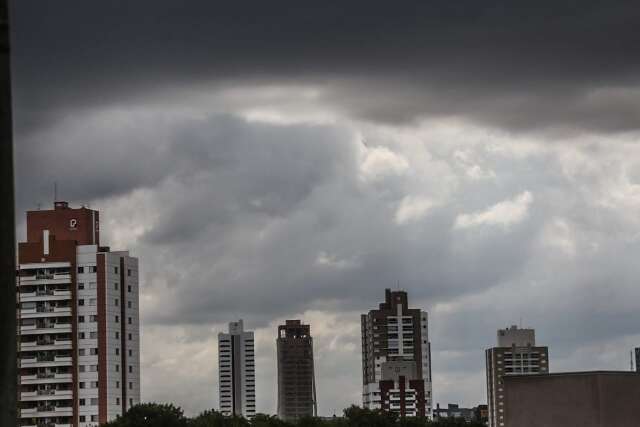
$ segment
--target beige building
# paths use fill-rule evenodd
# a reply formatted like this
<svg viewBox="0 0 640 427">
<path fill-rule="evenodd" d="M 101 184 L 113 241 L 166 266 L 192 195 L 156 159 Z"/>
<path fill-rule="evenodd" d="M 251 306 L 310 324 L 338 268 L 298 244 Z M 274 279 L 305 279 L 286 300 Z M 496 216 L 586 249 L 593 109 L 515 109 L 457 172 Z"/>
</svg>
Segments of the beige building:
<svg viewBox="0 0 640 427">
<path fill-rule="evenodd" d="M 509 328 L 498 330 L 497 335 L 497 346 L 486 350 L 487 397 L 489 426 L 494 427 L 512 427 L 517 426 L 508 424 L 505 413 L 505 398 L 504 377 L 514 375 L 520 375 L 529 376 L 549 373 L 548 348 L 536 346 L 535 341 L 535 331 L 531 329 L 521 329 L 514 325 Z"/>
<path fill-rule="evenodd" d="M 557 373 L 546 375 L 521 375 L 504 377 L 505 396 L 504 403 L 506 425 L 521 427 L 635 427 L 640 425 L 640 415 L 638 410 L 640 399 L 640 375 L 634 372 L 616 371 L 596 371 L 590 372 Z"/>
</svg>

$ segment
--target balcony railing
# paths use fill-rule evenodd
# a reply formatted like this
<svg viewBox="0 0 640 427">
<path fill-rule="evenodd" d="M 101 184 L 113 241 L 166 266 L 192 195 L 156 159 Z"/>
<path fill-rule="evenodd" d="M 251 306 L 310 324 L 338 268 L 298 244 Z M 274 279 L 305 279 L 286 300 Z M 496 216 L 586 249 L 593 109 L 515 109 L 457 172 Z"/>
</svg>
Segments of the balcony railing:
<svg viewBox="0 0 640 427">
<path fill-rule="evenodd" d="M 48 372 L 50 373 L 39 373 L 36 375 L 38 379 L 46 379 L 55 378 L 56 374 L 54 373 Z"/>
<path fill-rule="evenodd" d="M 54 291 L 52 290 L 38 290 L 35 292 L 36 296 L 52 296 L 54 295 Z"/>
</svg>

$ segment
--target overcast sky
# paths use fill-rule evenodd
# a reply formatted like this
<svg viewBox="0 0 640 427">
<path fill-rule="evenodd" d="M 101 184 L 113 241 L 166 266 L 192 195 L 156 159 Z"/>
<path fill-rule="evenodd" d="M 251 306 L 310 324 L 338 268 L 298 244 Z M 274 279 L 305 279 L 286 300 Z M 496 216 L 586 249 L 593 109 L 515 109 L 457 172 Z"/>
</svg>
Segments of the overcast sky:
<svg viewBox="0 0 640 427">
<path fill-rule="evenodd" d="M 409 292 L 410 305 L 429 311 L 433 358 L 434 402 L 474 406 L 485 401 L 484 349 L 494 345 L 496 329 L 515 323 L 536 328 L 538 344 L 550 346 L 550 370 L 629 369 L 629 349 L 640 344 L 640 262 L 640 31 L 640 9 L 634 1 L 519 1 L 278 2 L 14 0 L 12 15 L 18 234 L 24 240 L 24 210 L 51 206 L 54 180 L 61 198 L 101 210 L 103 243 L 139 256 L 142 276 L 142 389 L 144 401 L 176 402 L 190 415 L 217 405 L 217 333 L 239 317 L 257 334 L 257 410 L 275 413 L 276 378 L 275 341 L 277 324 L 290 317 L 310 322 L 314 338 L 320 414 L 329 415 L 361 401 L 360 314 L 376 306 L 396 283 Z"/>
</svg>

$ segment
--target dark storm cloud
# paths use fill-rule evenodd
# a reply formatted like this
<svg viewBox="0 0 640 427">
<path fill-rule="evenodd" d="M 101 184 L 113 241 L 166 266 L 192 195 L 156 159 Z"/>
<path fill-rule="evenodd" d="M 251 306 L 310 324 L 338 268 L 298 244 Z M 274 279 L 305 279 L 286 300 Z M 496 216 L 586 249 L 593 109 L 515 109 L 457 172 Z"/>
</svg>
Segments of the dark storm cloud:
<svg viewBox="0 0 640 427">
<path fill-rule="evenodd" d="M 401 123 L 426 115 L 461 115 L 498 125 L 527 129 L 550 126 L 585 127 L 606 131 L 635 129 L 640 118 L 638 95 L 624 90 L 637 87 L 640 61 L 636 51 L 640 38 L 636 27 L 640 12 L 635 2 L 574 1 L 506 2 L 451 1 L 371 2 L 360 1 L 316 4 L 255 2 L 247 3 L 196 1 L 181 3 L 167 1 L 47 2 L 24 0 L 13 3 L 14 63 L 19 129 L 40 121 L 42 110 L 65 110 L 105 103 L 121 103 L 125 98 L 187 87 L 206 89 L 209 84 L 250 81 L 300 81 L 328 85 L 329 98 L 357 117 Z"/>
</svg>

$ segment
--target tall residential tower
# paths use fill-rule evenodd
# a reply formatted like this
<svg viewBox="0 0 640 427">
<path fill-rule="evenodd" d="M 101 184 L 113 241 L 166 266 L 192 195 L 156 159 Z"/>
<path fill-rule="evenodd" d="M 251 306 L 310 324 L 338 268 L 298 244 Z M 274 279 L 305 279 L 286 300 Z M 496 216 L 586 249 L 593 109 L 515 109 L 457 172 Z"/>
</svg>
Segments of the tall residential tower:
<svg viewBox="0 0 640 427">
<path fill-rule="evenodd" d="M 229 333 L 218 333 L 219 381 L 219 400 L 221 413 L 226 416 L 243 416 L 251 419 L 255 414 L 255 369 L 254 346 L 254 333 L 250 331 L 244 331 L 243 320 L 229 323 Z"/>
<path fill-rule="evenodd" d="M 277 348 L 278 378 L 278 417 L 285 420 L 294 420 L 307 416 L 317 416 L 317 408 L 313 348 L 313 340 L 310 333 L 310 326 L 302 324 L 300 320 L 286 320 L 285 325 L 280 325 L 278 329 Z"/>
<path fill-rule="evenodd" d="M 549 373 L 548 358 L 548 347 L 536 347 L 535 342 L 535 329 L 520 329 L 514 325 L 509 328 L 498 330 L 497 335 L 497 347 L 486 349 L 487 395 L 490 427 L 507 427 L 505 411 L 505 389 L 503 377 L 511 375 L 534 375 L 545 374 Z"/>
<path fill-rule="evenodd" d="M 363 407 L 371 409 L 378 409 L 396 413 L 401 416 L 432 416 L 432 391 L 430 345 L 428 334 L 428 314 L 424 311 L 409 308 L 407 292 L 385 290 L 385 302 L 380 304 L 378 309 L 371 310 L 361 316 L 363 387 Z"/>
<path fill-rule="evenodd" d="M 71 209 L 66 202 L 56 201 L 53 210 L 27 211 L 27 241 L 19 244 L 18 303 L 18 319 L 19 417 L 21 426 L 45 425 L 50 426 L 96 426 L 125 413 L 127 409 L 140 402 L 140 387 L 138 285 L 138 260 L 124 251 L 114 252 L 100 244 L 99 212 L 85 208 Z"/>
</svg>

